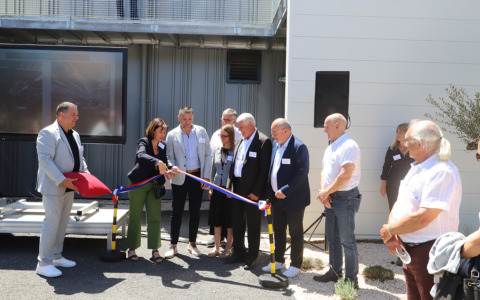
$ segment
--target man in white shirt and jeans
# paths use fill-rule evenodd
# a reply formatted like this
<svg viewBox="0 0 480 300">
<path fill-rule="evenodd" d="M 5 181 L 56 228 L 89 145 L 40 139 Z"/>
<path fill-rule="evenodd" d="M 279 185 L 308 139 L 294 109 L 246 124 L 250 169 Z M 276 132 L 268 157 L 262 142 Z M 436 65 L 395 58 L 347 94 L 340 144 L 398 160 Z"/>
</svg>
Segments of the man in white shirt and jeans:
<svg viewBox="0 0 480 300">
<path fill-rule="evenodd" d="M 320 190 L 317 197 L 325 207 L 326 219 L 325 232 L 329 245 L 329 263 L 331 267 L 324 275 L 314 276 L 314 280 L 321 282 L 337 281 L 342 276 L 343 258 L 343 251 L 345 255 L 345 281 L 351 281 L 358 289 L 358 273 L 359 269 L 357 245 L 354 231 L 355 227 L 355 215 L 358 211 L 361 200 L 361 196 L 357 187 L 360 180 L 360 150 L 356 142 L 345 134 L 346 126 L 346 118 L 337 112 L 327 117 L 324 123 L 324 131 L 328 136 L 330 143 L 324 154 L 320 184 Z"/>
<path fill-rule="evenodd" d="M 381 229 L 380 233 L 391 254 L 395 255 L 397 248 L 400 252 L 402 244 L 411 257 L 411 263 L 403 265 L 407 288 L 407 299 L 432 299 L 430 292 L 433 285 L 433 275 L 428 273 L 427 266 L 429 259 L 429 252 L 435 240 L 444 233 L 458 231 L 459 217 L 459 210 L 462 194 L 462 188 L 460 176 L 458 170 L 450 160 L 450 143 L 444 137 L 439 127 L 431 121 L 423 120 L 411 123 L 405 135 L 405 141 L 410 155 L 415 161 L 404 179 L 401 183 L 397 200 L 391 211 L 388 222 Z"/>
</svg>

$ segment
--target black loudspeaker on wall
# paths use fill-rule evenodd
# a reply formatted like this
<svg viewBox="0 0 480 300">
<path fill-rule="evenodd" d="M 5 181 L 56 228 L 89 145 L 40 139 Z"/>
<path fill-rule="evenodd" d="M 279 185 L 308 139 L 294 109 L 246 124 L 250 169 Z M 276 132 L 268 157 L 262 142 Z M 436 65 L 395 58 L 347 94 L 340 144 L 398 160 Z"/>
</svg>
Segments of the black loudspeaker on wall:
<svg viewBox="0 0 480 300">
<path fill-rule="evenodd" d="M 334 113 L 341 113 L 344 117 L 348 119 L 349 95 L 349 71 L 316 71 L 315 97 L 314 118 L 314 128 L 324 127 L 324 121 L 327 116 Z"/>
</svg>

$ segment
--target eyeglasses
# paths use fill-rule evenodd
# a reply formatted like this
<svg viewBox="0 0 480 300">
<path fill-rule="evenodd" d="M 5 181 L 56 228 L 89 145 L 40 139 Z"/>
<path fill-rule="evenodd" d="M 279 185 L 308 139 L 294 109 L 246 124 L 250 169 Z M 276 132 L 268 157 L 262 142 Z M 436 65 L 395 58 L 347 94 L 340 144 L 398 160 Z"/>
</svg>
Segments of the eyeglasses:
<svg viewBox="0 0 480 300">
<path fill-rule="evenodd" d="M 271 135 L 273 136 L 277 135 L 282 132 L 284 128 L 281 128 L 276 131 L 271 131 Z"/>
<path fill-rule="evenodd" d="M 228 135 L 220 135 L 221 138 L 228 138 Z"/>
<path fill-rule="evenodd" d="M 480 153 L 477 152 L 475 155 L 477 160 L 480 161 Z"/>
<path fill-rule="evenodd" d="M 232 121 L 232 119 L 221 118 L 221 119 L 219 120 L 224 121 L 228 123 Z"/>
<path fill-rule="evenodd" d="M 404 143 L 408 143 L 412 140 L 415 140 L 412 138 L 405 138 L 402 140 Z"/>
</svg>

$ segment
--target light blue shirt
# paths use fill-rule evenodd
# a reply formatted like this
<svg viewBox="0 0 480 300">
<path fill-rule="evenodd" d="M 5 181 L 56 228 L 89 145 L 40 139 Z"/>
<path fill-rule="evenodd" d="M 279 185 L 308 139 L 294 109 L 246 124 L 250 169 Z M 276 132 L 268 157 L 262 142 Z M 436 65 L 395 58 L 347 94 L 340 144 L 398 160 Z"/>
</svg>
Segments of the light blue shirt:
<svg viewBox="0 0 480 300">
<path fill-rule="evenodd" d="M 195 128 L 192 124 L 192 128 L 188 136 L 186 132 L 182 131 L 182 138 L 184 150 L 186 157 L 186 170 L 192 170 L 199 169 L 201 166 L 198 153 L 198 142 Z"/>
<path fill-rule="evenodd" d="M 277 143 L 274 161 L 272 168 L 271 175 L 271 185 L 274 192 L 278 192 L 277 174 L 280 167 L 284 152 L 285 152 L 287 146 L 291 139 L 292 135 L 290 135 L 290 136 L 286 142 L 281 146 Z"/>
</svg>

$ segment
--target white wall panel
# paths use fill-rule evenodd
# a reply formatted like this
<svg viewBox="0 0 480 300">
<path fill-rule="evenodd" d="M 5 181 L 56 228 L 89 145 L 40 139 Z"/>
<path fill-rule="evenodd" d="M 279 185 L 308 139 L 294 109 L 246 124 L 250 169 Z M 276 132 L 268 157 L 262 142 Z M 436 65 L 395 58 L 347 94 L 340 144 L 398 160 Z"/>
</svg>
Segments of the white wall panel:
<svg viewBox="0 0 480 300">
<path fill-rule="evenodd" d="M 478 42 L 480 29 L 476 27 L 479 21 L 478 18 L 470 20 L 462 19 L 447 19 L 396 17 L 385 17 L 365 15 L 357 16 L 319 15 L 309 13 L 296 15 L 292 17 L 291 23 L 299 23 L 300 20 L 302 25 L 292 28 L 292 34 L 296 37 L 314 37 L 323 38 L 364 40 L 383 40 L 392 41 L 397 40 L 420 41 L 442 41 L 463 42 L 467 43 L 474 42 Z M 306 24 L 310 24 L 310 26 L 315 28 L 315 31 L 309 30 Z"/>
<path fill-rule="evenodd" d="M 312 190 L 318 189 L 323 154 L 327 141 L 322 129 L 313 128 L 315 71 L 350 71 L 350 82 L 349 109 L 352 125 L 347 132 L 360 145 L 362 156 L 362 178 L 359 187 L 363 196 L 361 208 L 357 216 L 357 234 L 377 236 L 379 228 L 386 220 L 388 213 L 387 199 L 379 194 L 381 168 L 387 147 L 391 143 L 397 124 L 416 118 L 424 118 L 426 112 L 433 112 L 434 108 L 424 100 L 431 94 L 434 98 L 446 97 L 445 89 L 451 84 L 466 88 L 470 95 L 480 90 L 480 54 L 477 50 L 480 42 L 480 3 L 471 2 L 431 1 L 419 3 L 411 1 L 394 3 L 375 0 L 334 2 L 319 0 L 289 1 L 287 36 L 287 62 L 286 113 L 294 128 L 299 127 L 301 139 L 309 146 L 311 160 L 309 176 Z M 480 166 L 473 157 L 474 153 L 465 151 L 465 144 L 445 131 L 445 136 L 452 144 L 452 160 L 460 170 L 463 183 L 463 199 L 460 218 L 471 221 L 479 218 L 472 212 L 478 212 Z M 319 204 L 310 206 L 307 210 L 305 223 L 310 222 L 324 210 Z M 312 153 L 318 154 L 312 159 Z"/>
<path fill-rule="evenodd" d="M 373 18 L 398 18 L 400 17 L 414 19 L 449 19 L 453 20 L 460 19 L 466 19 L 479 20 L 478 13 L 480 9 L 480 4 L 475 1 L 467 1 L 453 2 L 449 0 L 432 0 L 419 2 L 411 0 L 398 2 L 392 1 L 367 0 L 363 1 L 343 1 L 337 4 L 327 0 L 308 0 L 296 1 L 289 1 L 289 10 L 294 12 L 295 15 L 304 14 L 342 16 L 367 16 Z"/>
</svg>

